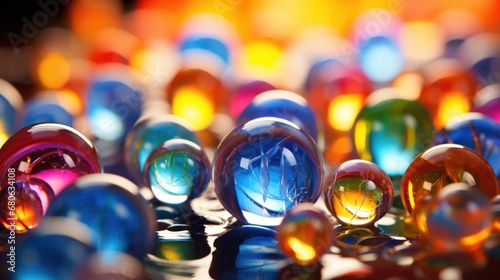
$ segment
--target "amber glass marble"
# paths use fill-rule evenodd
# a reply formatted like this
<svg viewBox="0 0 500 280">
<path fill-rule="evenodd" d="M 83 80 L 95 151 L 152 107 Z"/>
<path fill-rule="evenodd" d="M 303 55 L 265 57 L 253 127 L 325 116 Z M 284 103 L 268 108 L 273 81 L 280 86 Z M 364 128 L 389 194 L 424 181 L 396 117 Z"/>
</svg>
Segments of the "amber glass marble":
<svg viewBox="0 0 500 280">
<path fill-rule="evenodd" d="M 295 262 L 301 264 L 309 264 L 319 259 L 330 247 L 333 240 L 334 232 L 333 225 L 330 220 L 326 217 L 324 213 L 317 209 L 310 203 L 304 203 L 293 207 L 285 216 L 282 222 L 277 228 L 277 237 L 278 243 L 284 254 L 290 258 Z"/>
<path fill-rule="evenodd" d="M 345 162 L 333 170 L 330 174 L 326 182 L 323 193 L 325 203 L 328 209 L 332 214 L 340 223 L 348 225 L 365 225 L 372 224 L 385 215 L 392 205 L 394 198 L 394 192 L 392 182 L 386 173 L 379 167 L 375 164 L 364 160 L 351 160 Z"/>
<path fill-rule="evenodd" d="M 434 196 L 447 185 L 460 182 L 468 184 L 470 186 L 479 190 L 488 197 L 492 198 L 498 194 L 498 188 L 496 178 L 494 173 L 488 162 L 477 153 L 469 148 L 455 144 L 441 144 L 433 147 L 425 151 L 414 159 L 403 176 L 400 190 L 403 203 L 406 210 L 411 214 L 413 213 L 415 206 L 421 199 L 429 195 Z"/>
</svg>

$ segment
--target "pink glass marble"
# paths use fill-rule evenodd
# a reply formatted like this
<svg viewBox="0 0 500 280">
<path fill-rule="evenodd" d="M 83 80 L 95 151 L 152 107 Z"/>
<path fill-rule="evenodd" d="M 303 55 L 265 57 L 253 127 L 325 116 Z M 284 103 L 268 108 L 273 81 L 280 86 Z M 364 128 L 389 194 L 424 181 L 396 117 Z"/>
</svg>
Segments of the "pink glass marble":
<svg viewBox="0 0 500 280">
<path fill-rule="evenodd" d="M 255 80 L 253 81 L 247 82 L 240 85 L 233 94 L 230 100 L 230 114 L 235 120 L 252 101 L 254 97 L 263 92 L 276 89 L 274 86 L 264 81 Z"/>
</svg>

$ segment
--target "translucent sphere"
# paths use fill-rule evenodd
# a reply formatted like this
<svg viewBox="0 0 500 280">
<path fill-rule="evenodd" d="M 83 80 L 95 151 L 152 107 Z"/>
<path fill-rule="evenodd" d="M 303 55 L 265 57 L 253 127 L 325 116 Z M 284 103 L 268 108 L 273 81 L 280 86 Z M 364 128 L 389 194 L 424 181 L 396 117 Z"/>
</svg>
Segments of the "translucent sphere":
<svg viewBox="0 0 500 280">
<path fill-rule="evenodd" d="M 428 204 L 426 216 L 427 232 L 423 235 L 429 243 L 436 249 L 450 251 L 471 250 L 479 248 L 488 237 L 491 231 L 492 215 L 492 208 L 489 199 L 481 192 L 462 183 L 453 183 L 442 189 Z"/>
<path fill-rule="evenodd" d="M 353 125 L 352 134 L 355 150 L 360 158 L 375 163 L 390 176 L 399 176 L 403 175 L 406 169 L 413 159 L 426 148 L 432 137 L 433 129 L 432 121 L 426 109 L 416 101 L 395 98 L 384 100 L 365 106 L 359 113 Z"/>
<path fill-rule="evenodd" d="M 252 81 L 241 84 L 235 91 L 232 96 L 229 103 L 229 108 L 231 116 L 235 119 L 240 115 L 243 111 L 252 101 L 254 97 L 263 92 L 276 89 L 274 86 L 264 81 L 258 80 L 252 80 Z"/>
<path fill-rule="evenodd" d="M 9 185 L 2 189 L 0 193 L 0 202 L 1 208 L 0 217 L 0 221 L 7 229 L 15 231 L 19 233 L 25 232 L 37 226 L 42 219 L 50 203 L 55 196 L 54 192 L 50 186 L 44 181 L 38 178 L 28 176 L 15 180 L 9 181 Z"/>
<path fill-rule="evenodd" d="M 55 100 L 34 99 L 26 102 L 21 119 L 21 127 L 23 127 L 34 124 L 46 122 L 58 123 L 63 124 L 69 126 L 73 126 L 73 115 L 69 112 L 60 104 Z"/>
<path fill-rule="evenodd" d="M 125 153 L 124 158 L 129 170 L 137 180 L 142 180 L 142 173 L 147 159 L 153 150 L 167 140 L 179 138 L 188 140 L 193 142 L 196 144 L 200 144 L 198 139 L 194 132 L 189 128 L 189 124 L 182 119 L 173 115 L 164 114 L 166 115 L 149 116 L 140 119 L 134 126 L 127 136 L 125 144 Z"/>
<path fill-rule="evenodd" d="M 384 36 L 377 36 L 368 39 L 361 45 L 359 57 L 359 63 L 366 76 L 373 81 L 381 83 L 388 82 L 395 78 L 402 70 L 404 65 L 404 58 L 399 48 L 393 40 Z"/>
<path fill-rule="evenodd" d="M 490 198 L 495 197 L 498 193 L 498 189 L 497 180 L 491 167 L 479 154 L 468 148 L 457 144 L 441 144 L 427 150 L 415 158 L 409 166 L 402 179 L 401 186 L 401 196 L 405 209 L 412 215 L 417 203 L 426 196 L 436 196 L 440 190 L 453 183 L 465 183 L 472 187 L 477 189 Z"/>
<path fill-rule="evenodd" d="M 91 230 L 91 242 L 100 252 L 122 252 L 127 253 L 139 259 L 143 257 L 153 248 L 156 234 L 156 219 L 154 210 L 140 194 L 139 189 L 135 184 L 118 175 L 101 173 L 87 175 L 80 178 L 56 197 L 51 204 L 46 214 L 48 216 L 61 216 L 75 219 L 87 225 Z"/>
<path fill-rule="evenodd" d="M 277 118 L 266 117 L 253 120 L 237 127 L 226 136 L 217 149 L 212 166 L 212 179 L 217 197 L 226 210 L 239 220 L 253 224 L 272 225 L 277 225 L 288 210 L 296 204 L 307 202 L 315 202 L 319 197 L 321 190 L 321 182 L 324 170 L 322 157 L 313 139 L 296 125 L 288 121 Z"/>
<path fill-rule="evenodd" d="M 328 177 L 323 191 L 325 204 L 334 217 L 340 222 L 347 225 L 366 225 L 374 223 L 386 214 L 392 205 L 394 198 L 393 186 L 390 179 L 383 170 L 373 163 L 362 160 L 351 160 L 343 163 L 334 169 Z"/>
<path fill-rule="evenodd" d="M 173 139 L 167 141 L 152 151 L 145 163 L 143 178 L 145 184 L 151 188 L 155 197 L 162 202 L 169 204 L 179 204 L 190 200 L 199 196 L 206 188 L 209 181 L 209 169 L 210 163 L 206 155 L 200 146 L 190 141 L 182 139 Z"/>
<path fill-rule="evenodd" d="M 323 212 L 313 207 L 313 204 L 305 203 L 294 207 L 286 214 L 281 223 L 276 230 L 278 243 L 284 254 L 290 258 L 295 262 L 301 264 L 308 264 L 317 260 L 329 249 L 332 244 L 334 233 L 333 225 Z"/>
</svg>

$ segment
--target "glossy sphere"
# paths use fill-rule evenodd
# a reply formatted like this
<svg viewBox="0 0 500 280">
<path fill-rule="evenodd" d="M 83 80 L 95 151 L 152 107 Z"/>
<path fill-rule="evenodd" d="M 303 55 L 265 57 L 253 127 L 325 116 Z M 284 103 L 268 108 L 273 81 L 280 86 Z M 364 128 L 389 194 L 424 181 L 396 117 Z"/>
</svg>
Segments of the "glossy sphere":
<svg viewBox="0 0 500 280">
<path fill-rule="evenodd" d="M 427 207 L 426 224 L 427 222 L 427 233 L 423 235 L 429 243 L 437 250 L 445 250 L 449 251 L 464 250 L 471 250 L 476 249 L 482 245 L 491 232 L 492 214 L 492 208 L 489 200 L 484 194 L 477 190 L 469 187 L 467 184 L 459 183 L 454 183 L 447 186 L 441 190 L 435 198 L 430 201 Z"/>
<path fill-rule="evenodd" d="M 307 264 L 317 260 L 330 248 L 333 240 L 333 225 L 323 212 L 314 208 L 313 204 L 305 203 L 293 207 L 285 216 L 282 222 L 277 228 L 277 237 L 278 243 L 285 255 L 289 257 L 295 262 L 301 264 Z"/>
<path fill-rule="evenodd" d="M 216 194 L 224 208 L 240 221 L 256 224 L 269 225 L 277 225 L 288 210 L 296 204 L 307 202 L 314 202 L 319 198 L 323 173 L 323 162 L 320 152 L 310 136 L 294 124 L 282 119 L 266 117 L 253 120 L 237 127 L 225 137 L 217 149 L 212 166 L 212 178 Z"/>
<path fill-rule="evenodd" d="M 488 163 L 478 154 L 469 148 L 455 144 L 443 144 L 431 148 L 422 153 L 414 159 L 403 176 L 401 184 L 401 195 L 405 209 L 412 214 L 416 204 L 423 198 L 430 195 L 435 196 L 447 185 L 460 182 L 465 183 L 477 189 L 491 199 L 498 194 L 498 187 L 495 175 Z"/>
<path fill-rule="evenodd" d="M 185 52 L 200 50 L 207 51 L 214 54 L 220 58 L 224 63 L 229 64 L 230 62 L 230 52 L 228 47 L 225 43 L 220 40 L 216 38 L 211 36 L 196 35 L 192 35 L 183 39 L 183 40 L 180 44 L 179 48 L 182 53 L 187 53 Z"/>
<path fill-rule="evenodd" d="M 166 115 L 149 116 L 142 118 L 137 122 L 127 136 L 125 144 L 125 154 L 124 158 L 130 172 L 134 175 L 137 180 L 142 180 L 142 174 L 146 161 L 148 157 L 154 149 L 168 140 L 177 138 L 184 139 L 194 142 L 196 144 L 200 144 L 196 136 L 187 123 L 182 119 L 173 115 Z"/>
<path fill-rule="evenodd" d="M 375 82 L 383 83 L 388 82 L 395 78 L 402 70 L 404 65 L 404 59 L 399 48 L 393 40 L 384 36 L 377 36 L 368 39 L 361 45 L 359 57 L 359 64 L 368 78 Z"/>
<path fill-rule="evenodd" d="M 87 175 L 80 178 L 56 197 L 51 204 L 46 214 L 48 216 L 61 216 L 75 219 L 87 225 L 92 230 L 91 239 L 92 243 L 100 252 L 125 252 L 139 259 L 146 255 L 154 245 L 155 239 L 156 220 L 154 210 L 140 194 L 137 186 L 126 179 L 117 175 L 100 173 Z"/>
<path fill-rule="evenodd" d="M 21 116 L 22 122 L 21 127 L 39 123 L 48 122 L 63 124 L 69 126 L 73 126 L 73 116 L 62 106 L 56 102 L 49 100 L 41 100 L 33 99 L 35 100 L 28 101 L 25 105 L 22 117 Z"/>
<path fill-rule="evenodd" d="M 75 279 L 79 269 L 95 251 L 95 247 L 91 244 L 90 235 L 90 229 L 85 225 L 72 219 L 57 217 L 46 217 L 37 229 L 30 232 L 20 240 L 16 240 L 16 246 L 18 246 L 16 252 L 16 272 L 12 274 L 12 279 L 19 280 L 44 279 Z"/>
<path fill-rule="evenodd" d="M 308 133 L 316 142 L 318 139 L 318 133 L 315 115 L 311 108 L 308 105 L 306 100 L 299 95 L 290 91 L 280 90 L 273 90 L 262 93 L 255 97 L 252 101 L 239 116 L 236 122 L 238 124 L 243 124 L 253 119 L 264 117 L 273 117 L 285 119 L 292 122 Z"/>
<path fill-rule="evenodd" d="M 433 130 L 432 121 L 426 109 L 417 102 L 408 100 L 394 98 L 373 103 L 366 106 L 360 111 L 353 126 L 352 134 L 355 150 L 360 158 L 375 163 L 390 176 L 399 176 L 403 175 L 406 169 L 415 156 L 422 152 L 431 139 Z"/>
<path fill-rule="evenodd" d="M 168 102 L 171 104 L 173 114 L 181 117 L 187 120 L 195 130 L 202 130 L 210 125 L 216 112 L 222 104 L 225 97 L 225 90 L 220 80 L 215 77 L 211 74 L 201 69 L 188 69 L 179 71 L 173 78 L 166 89 Z"/>
<path fill-rule="evenodd" d="M 233 118 L 236 119 L 258 94 L 268 91 L 276 89 L 274 86 L 264 81 L 259 80 L 255 80 L 240 85 L 236 90 L 232 96 L 229 103 L 230 108 L 230 113 Z"/>
<path fill-rule="evenodd" d="M 479 113 L 467 113 L 454 118 L 442 129 L 435 134 L 433 142 L 436 144 L 453 143 L 465 146 L 478 152 L 490 165 L 495 173 L 500 187 L 500 124 L 489 118 Z"/>
<path fill-rule="evenodd" d="M 169 204 L 179 204 L 197 197 L 206 189 L 209 179 L 209 170 L 210 162 L 200 146 L 190 141 L 181 139 L 173 139 L 165 142 L 154 150 L 150 154 L 145 164 L 143 178 L 145 184 L 151 188 L 156 198 L 162 202 Z"/>
<path fill-rule="evenodd" d="M 17 232 L 20 233 L 24 232 L 36 227 L 42 219 L 44 214 L 46 211 L 50 202 L 55 196 L 54 192 L 48 184 L 42 180 L 35 177 L 28 177 L 8 182 L 13 184 L 2 189 L 0 193 L 1 210 L 0 215 L 0 221 L 6 228 L 13 229 Z M 11 227 L 13 222 L 15 226 Z"/>
<path fill-rule="evenodd" d="M 372 224 L 384 216 L 392 205 L 394 197 L 393 185 L 389 177 L 376 164 L 362 160 L 351 160 L 341 164 L 332 171 L 327 180 L 323 191 L 325 203 L 328 209 L 339 222 L 348 225 L 365 225 Z"/>
<path fill-rule="evenodd" d="M 478 112 L 483 114 L 493 119 L 498 123 L 500 123 L 500 110 L 497 109 L 500 108 L 500 97 L 496 97 L 498 98 L 493 98 L 480 106 L 474 109 L 475 112 Z"/>
<path fill-rule="evenodd" d="M 65 125 L 50 123 L 30 125 L 19 131 L 8 140 L 0 150 L 0 162 L 2 165 L 0 174 L 2 188 L 8 185 L 8 176 L 9 170 L 14 170 L 14 178 L 22 178 L 26 176 L 35 177 L 47 183 L 53 190 L 56 195 L 80 176 L 87 174 L 101 172 L 101 167 L 98 153 L 94 145 L 86 137 L 76 130 Z"/>
</svg>

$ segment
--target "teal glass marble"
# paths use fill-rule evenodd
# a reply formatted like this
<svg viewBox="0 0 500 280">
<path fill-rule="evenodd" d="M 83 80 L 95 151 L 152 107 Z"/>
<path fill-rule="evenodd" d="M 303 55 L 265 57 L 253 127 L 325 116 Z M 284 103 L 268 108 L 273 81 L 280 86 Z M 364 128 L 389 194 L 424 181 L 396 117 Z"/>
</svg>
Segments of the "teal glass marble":
<svg viewBox="0 0 500 280">
<path fill-rule="evenodd" d="M 189 128 L 189 124 L 179 117 L 168 114 L 162 115 L 152 115 L 141 118 L 134 126 L 127 136 L 125 143 L 125 161 L 129 170 L 136 179 L 140 182 L 142 179 L 142 173 L 147 159 L 154 149 L 168 140 L 177 138 L 189 140 L 199 145 L 199 140 L 195 133 Z"/>
<path fill-rule="evenodd" d="M 155 197 L 160 201 L 167 204 L 178 204 L 183 203 L 199 196 L 206 189 L 209 179 L 209 168 L 210 164 L 206 155 L 200 146 L 190 141 L 182 139 L 173 139 L 165 142 L 154 150 L 150 154 L 146 161 L 143 174 L 143 179 L 145 184 L 150 187 Z"/>
<path fill-rule="evenodd" d="M 317 123 L 315 115 L 305 99 L 299 95 L 293 92 L 282 90 L 272 90 L 258 94 L 252 101 L 243 111 L 239 116 L 236 121 L 237 124 L 243 124 L 253 119 L 264 117 L 273 117 L 285 119 L 294 123 L 306 132 L 317 142 L 318 138 L 318 134 Z"/>
<path fill-rule="evenodd" d="M 436 145 L 448 143 L 453 143 L 465 146 L 474 150 L 480 154 L 490 165 L 495 173 L 500 187 L 500 124 L 493 120 L 479 113 L 467 113 L 458 116 L 449 121 L 444 128 L 435 133 L 433 140 L 433 144 Z"/>
<path fill-rule="evenodd" d="M 100 173 L 87 175 L 81 177 L 57 196 L 52 202 L 47 211 L 46 216 L 50 217 L 57 216 L 72 218 L 81 222 L 89 227 L 91 231 L 91 243 L 99 252 L 124 252 L 141 260 L 153 248 L 156 238 L 156 216 L 153 208 L 141 195 L 137 186 L 129 180 L 117 175 Z"/>
<path fill-rule="evenodd" d="M 352 138 L 355 150 L 359 158 L 376 163 L 388 176 L 402 176 L 413 159 L 429 145 L 432 138 L 433 128 L 433 124 L 431 118 L 427 109 L 417 102 L 403 99 L 393 98 L 369 103 L 360 111 L 354 123 L 352 130 Z"/>
<path fill-rule="evenodd" d="M 250 224 L 271 225 L 277 225 L 289 209 L 300 203 L 316 201 L 321 193 L 321 183 L 324 170 L 322 156 L 312 138 L 295 124 L 280 118 L 265 117 L 252 120 L 235 128 L 223 139 L 216 152 L 212 166 L 212 179 L 217 197 L 226 210 L 239 220 Z"/>
</svg>

